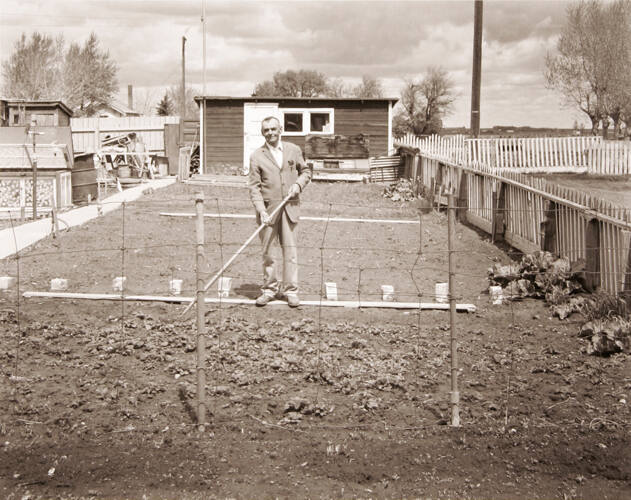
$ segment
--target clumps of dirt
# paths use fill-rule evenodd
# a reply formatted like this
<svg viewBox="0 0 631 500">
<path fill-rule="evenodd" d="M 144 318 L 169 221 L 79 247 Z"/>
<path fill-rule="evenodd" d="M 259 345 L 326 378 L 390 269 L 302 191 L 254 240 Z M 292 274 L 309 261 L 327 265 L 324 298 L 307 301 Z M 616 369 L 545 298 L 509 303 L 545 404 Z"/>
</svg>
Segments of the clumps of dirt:
<svg viewBox="0 0 631 500">
<path fill-rule="evenodd" d="M 525 255 L 518 264 L 503 265 L 497 264 L 488 270 L 490 284 L 502 286 L 502 297 L 507 300 L 517 300 L 529 297 L 545 299 L 548 304 L 559 304 L 565 302 L 570 295 L 584 290 L 583 266 L 581 262 L 571 263 L 567 257 L 558 258 L 549 252 L 543 251 L 538 251 L 532 254 Z"/>
<path fill-rule="evenodd" d="M 384 197 L 396 202 L 403 202 L 415 200 L 417 197 L 415 186 L 411 180 L 402 178 L 395 182 L 384 188 L 383 195 Z"/>
</svg>

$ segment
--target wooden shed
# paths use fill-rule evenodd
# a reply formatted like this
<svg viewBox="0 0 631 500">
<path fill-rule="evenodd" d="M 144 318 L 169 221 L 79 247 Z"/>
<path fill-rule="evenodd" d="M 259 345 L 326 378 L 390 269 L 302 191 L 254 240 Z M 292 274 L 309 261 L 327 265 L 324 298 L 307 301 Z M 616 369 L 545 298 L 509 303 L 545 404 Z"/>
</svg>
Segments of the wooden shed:
<svg viewBox="0 0 631 500">
<path fill-rule="evenodd" d="M 72 110 L 60 101 L 46 101 L 42 100 L 38 101 L 14 100 L 9 99 L 7 100 L 0 100 L 0 116 L 2 120 L 0 126 L 17 127 L 23 127 L 35 120 L 38 127 L 66 127 L 70 126 L 70 119 L 73 115 Z"/>
<path fill-rule="evenodd" d="M 250 154 L 265 142 L 260 132 L 262 119 L 269 116 L 277 116 L 283 127 L 282 141 L 295 143 L 305 152 L 307 138 L 315 136 L 346 138 L 361 135 L 365 138 L 368 157 L 384 156 L 393 151 L 392 127 L 393 107 L 397 103 L 397 98 L 374 98 L 368 99 L 352 98 L 236 97 L 206 96 L 194 98 L 200 107 L 201 150 L 205 153 L 204 174 L 223 173 L 232 168 L 248 166 Z"/>
<path fill-rule="evenodd" d="M 34 160 L 37 159 L 37 206 L 45 212 L 53 207 L 64 208 L 72 205 L 71 192 L 71 171 L 73 163 L 70 127 L 37 127 L 37 146 L 33 148 L 32 140 L 25 127 L 0 127 L 0 217 L 9 213 L 19 213 L 21 209 L 30 209 L 32 202 L 33 170 Z"/>
</svg>

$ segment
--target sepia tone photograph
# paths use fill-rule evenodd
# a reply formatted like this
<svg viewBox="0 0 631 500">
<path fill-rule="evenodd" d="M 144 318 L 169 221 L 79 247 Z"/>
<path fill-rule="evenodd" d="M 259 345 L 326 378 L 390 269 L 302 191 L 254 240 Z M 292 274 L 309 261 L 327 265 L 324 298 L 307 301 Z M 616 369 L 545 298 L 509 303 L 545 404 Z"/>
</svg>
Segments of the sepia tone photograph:
<svg viewBox="0 0 631 500">
<path fill-rule="evenodd" d="M 631 0 L 3 0 L 0 9 L 0 498 L 9 500 L 404 499 L 631 499 Z"/>
</svg>

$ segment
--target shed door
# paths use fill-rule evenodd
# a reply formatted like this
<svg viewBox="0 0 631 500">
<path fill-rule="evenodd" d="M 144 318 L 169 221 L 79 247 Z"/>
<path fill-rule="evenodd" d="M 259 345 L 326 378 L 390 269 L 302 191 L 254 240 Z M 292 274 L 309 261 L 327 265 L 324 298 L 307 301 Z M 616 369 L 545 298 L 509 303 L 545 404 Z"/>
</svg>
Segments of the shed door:
<svg viewBox="0 0 631 500">
<path fill-rule="evenodd" d="M 264 144 L 265 140 L 261 133 L 261 121 L 268 116 L 274 116 L 279 117 L 278 108 L 278 103 L 244 103 L 244 150 L 243 165 L 245 174 L 249 172 L 249 161 L 251 153 L 256 149 Z"/>
</svg>

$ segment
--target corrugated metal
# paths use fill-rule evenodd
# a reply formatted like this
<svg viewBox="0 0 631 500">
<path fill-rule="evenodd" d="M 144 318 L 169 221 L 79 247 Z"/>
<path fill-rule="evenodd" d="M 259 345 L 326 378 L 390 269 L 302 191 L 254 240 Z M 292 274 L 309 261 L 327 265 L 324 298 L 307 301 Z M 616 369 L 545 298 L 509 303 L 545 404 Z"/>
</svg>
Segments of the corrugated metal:
<svg viewBox="0 0 631 500">
<path fill-rule="evenodd" d="M 395 181 L 403 176 L 405 171 L 405 166 L 401 161 L 401 156 L 389 156 L 385 157 L 372 158 L 369 160 L 370 170 L 370 182 L 388 182 Z"/>
<path fill-rule="evenodd" d="M 139 117 L 95 118 L 71 118 L 72 137 L 75 154 L 95 151 L 95 139 L 97 128 L 102 141 L 106 136 L 118 135 L 131 132 L 136 132 L 150 152 L 163 155 L 165 151 L 164 140 L 164 123 L 171 123 L 176 124 L 180 122 L 178 116 L 168 116 L 150 117 L 143 116 Z"/>
</svg>

